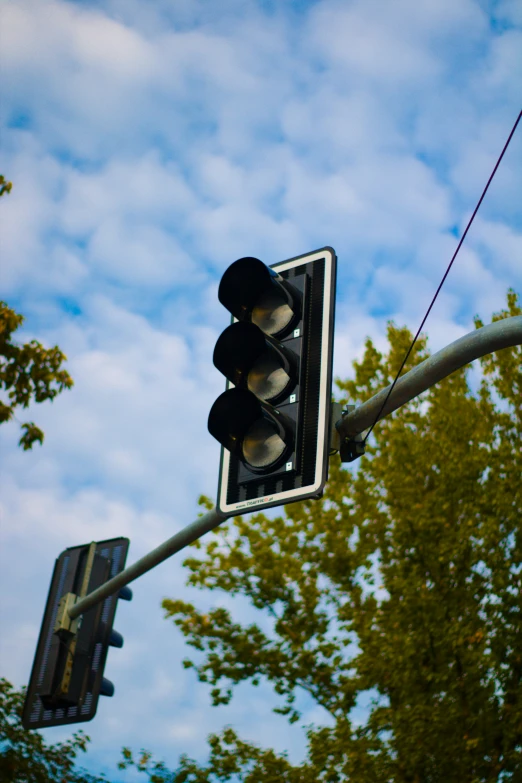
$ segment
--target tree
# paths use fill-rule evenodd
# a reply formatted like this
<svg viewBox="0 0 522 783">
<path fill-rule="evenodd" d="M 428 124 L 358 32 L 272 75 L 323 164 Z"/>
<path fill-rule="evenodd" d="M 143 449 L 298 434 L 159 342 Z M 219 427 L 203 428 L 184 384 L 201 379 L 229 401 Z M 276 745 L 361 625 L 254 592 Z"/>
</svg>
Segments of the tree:
<svg viewBox="0 0 522 783">
<path fill-rule="evenodd" d="M 32 402 L 40 403 L 49 400 L 53 400 L 62 390 L 73 387 L 73 381 L 67 371 L 61 368 L 62 364 L 67 358 L 57 345 L 47 350 L 36 339 L 21 345 L 12 342 L 12 335 L 24 322 L 24 317 L 8 307 L 4 301 L 0 301 L 0 390 L 7 392 L 7 403 L 0 400 L 0 423 L 4 423 L 16 417 L 14 412 L 17 407 L 27 408 Z M 35 442 L 43 443 L 44 432 L 32 422 L 21 423 L 21 428 L 24 432 L 18 444 L 25 450 L 31 449 Z M 11 191 L 12 183 L 6 181 L 4 177 L 0 175 L 0 196 Z"/>
<path fill-rule="evenodd" d="M 190 586 L 248 597 L 253 607 L 273 621 L 271 634 L 257 624 L 241 625 L 219 604 L 206 614 L 184 601 L 165 599 L 162 606 L 200 656 L 183 664 L 209 685 L 213 705 L 229 703 L 236 683 L 269 681 L 282 701 L 275 711 L 297 721 L 296 692 L 305 691 L 331 716 L 330 727 L 308 727 L 307 759 L 296 767 L 283 755 L 241 740 L 231 728 L 210 739 L 210 761 L 203 767 L 183 756 L 175 772 L 143 753 L 138 759 L 126 748 L 120 767 L 137 766 L 154 782 L 199 783 L 217 781 L 327 783 L 474 783 L 522 780 L 522 453 L 522 350 L 517 346 L 482 359 L 483 378 L 473 392 L 468 367 L 455 373 L 377 425 L 367 453 L 353 472 L 332 461 L 328 489 L 323 499 L 285 506 L 284 515 L 271 519 L 263 514 L 233 519 L 214 531 L 186 562 Z M 363 402 L 392 380 L 412 338 L 408 330 L 391 324 L 388 329 L 389 353 L 383 356 L 368 339 L 363 360 L 354 363 L 356 379 L 337 383 L 350 402 Z M 364 725 L 356 725 L 349 715 L 361 694 L 374 694 Z M 515 292 L 509 291 L 507 309 L 494 316 L 494 320 L 522 313 Z M 418 341 L 405 371 L 428 356 L 426 339 Z"/>
<path fill-rule="evenodd" d="M 24 730 L 21 721 L 26 689 L 17 690 L 4 678 L 0 678 L 0 778 L 3 783 L 95 783 L 103 780 L 75 767 L 75 759 L 79 751 L 85 752 L 90 738 L 81 731 L 75 733 L 69 741 L 52 745 L 46 744 L 40 732 Z M 66 357 L 57 346 L 48 350 L 35 340 L 23 345 L 12 344 L 11 336 L 23 323 L 24 317 L 8 307 L 5 302 L 0 301 L 0 389 L 7 392 L 9 403 L 0 402 L 0 423 L 12 420 L 16 406 L 28 407 L 30 403 L 51 400 L 65 388 L 72 388 L 73 382 L 69 375 L 61 366 Z M 32 421 L 21 425 L 25 431 L 18 443 L 26 450 L 30 449 L 36 441 L 43 443 L 44 433 Z M 6 181 L 4 176 L 0 175 L 0 197 L 12 190 L 12 183 Z"/>
<path fill-rule="evenodd" d="M 0 197 L 4 195 L 4 193 L 10 193 L 10 192 L 12 188 L 12 182 L 6 181 L 5 177 L 2 175 L 0 175 Z"/>
<path fill-rule="evenodd" d="M 25 689 L 17 691 L 6 679 L 0 677 L 0 778 L 3 783 L 95 783 L 106 779 L 102 777 L 97 777 L 75 767 L 75 759 L 80 751 L 85 752 L 90 738 L 81 731 L 74 734 L 70 740 L 52 745 L 46 744 L 40 732 L 24 730 L 21 720 Z"/>
</svg>

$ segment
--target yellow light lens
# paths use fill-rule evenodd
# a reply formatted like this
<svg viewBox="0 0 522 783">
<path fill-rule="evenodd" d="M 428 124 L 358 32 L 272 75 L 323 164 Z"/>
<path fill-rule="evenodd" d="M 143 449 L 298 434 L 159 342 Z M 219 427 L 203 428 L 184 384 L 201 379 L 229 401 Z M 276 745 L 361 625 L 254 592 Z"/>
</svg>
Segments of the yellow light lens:
<svg viewBox="0 0 522 783">
<path fill-rule="evenodd" d="M 276 398 L 284 391 L 291 381 L 290 377 L 285 370 L 280 364 L 277 355 L 269 351 L 265 351 L 258 359 L 248 373 L 247 382 L 248 388 L 261 399 L 266 400 L 271 400 Z"/>
</svg>

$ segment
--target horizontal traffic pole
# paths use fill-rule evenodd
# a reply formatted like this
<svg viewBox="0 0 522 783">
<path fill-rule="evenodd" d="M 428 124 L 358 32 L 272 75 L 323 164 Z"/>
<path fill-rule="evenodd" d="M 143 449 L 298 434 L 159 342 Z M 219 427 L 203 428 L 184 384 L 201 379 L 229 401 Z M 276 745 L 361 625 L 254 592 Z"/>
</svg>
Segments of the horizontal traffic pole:
<svg viewBox="0 0 522 783">
<path fill-rule="evenodd" d="M 95 590 L 79 600 L 69 610 L 69 617 L 73 620 L 156 566 L 160 564 L 173 555 L 219 525 L 227 518 L 213 510 L 199 518 L 120 573 Z"/>
<path fill-rule="evenodd" d="M 511 316 L 475 330 L 458 339 L 406 373 L 397 382 L 377 421 L 393 412 L 460 368 L 476 359 L 504 348 L 522 344 L 522 316 Z M 392 384 L 390 384 L 354 410 L 347 414 L 336 424 L 336 428 L 342 438 L 350 439 L 362 433 L 373 425 Z"/>
</svg>

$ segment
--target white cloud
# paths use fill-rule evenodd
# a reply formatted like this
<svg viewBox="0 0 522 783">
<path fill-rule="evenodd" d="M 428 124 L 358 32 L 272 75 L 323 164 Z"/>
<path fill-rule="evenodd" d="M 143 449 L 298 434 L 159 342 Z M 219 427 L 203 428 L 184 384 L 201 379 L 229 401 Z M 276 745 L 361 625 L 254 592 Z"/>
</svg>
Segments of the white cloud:
<svg viewBox="0 0 522 783">
<path fill-rule="evenodd" d="M 92 172 L 84 172 L 70 168 L 67 172 L 67 190 L 65 199 L 66 211 L 61 217 L 63 228 L 70 233 L 83 235 L 92 231 L 105 219 L 118 217 L 123 211 L 129 221 L 151 222 L 166 228 L 180 214 L 184 216 L 196 205 L 194 195 L 174 162 L 161 160 L 158 150 L 149 150 L 139 157 L 125 160 L 120 159 L 108 160 L 105 166 Z"/>
<path fill-rule="evenodd" d="M 475 223 L 473 230 L 472 243 L 482 251 L 487 253 L 489 263 L 502 274 L 515 279 L 520 275 L 520 269 L 522 261 L 522 234 L 504 223 L 493 221 L 483 220 L 479 218 Z"/>
</svg>

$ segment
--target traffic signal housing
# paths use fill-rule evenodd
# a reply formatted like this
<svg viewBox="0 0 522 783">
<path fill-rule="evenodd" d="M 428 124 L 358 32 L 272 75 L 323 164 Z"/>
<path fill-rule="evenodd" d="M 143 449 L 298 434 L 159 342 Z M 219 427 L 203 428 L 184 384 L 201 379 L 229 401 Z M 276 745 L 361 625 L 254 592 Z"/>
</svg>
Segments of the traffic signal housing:
<svg viewBox="0 0 522 783">
<path fill-rule="evenodd" d="M 132 592 L 128 586 L 99 603 L 72 622 L 67 611 L 78 599 L 92 592 L 124 569 L 129 543 L 126 537 L 67 548 L 56 560 L 23 710 L 22 723 L 26 729 L 36 729 L 91 720 L 95 715 L 100 695 L 113 696 L 114 685 L 103 676 L 109 646 L 123 647 L 123 638 L 113 627 L 118 599 L 131 600 Z"/>
<path fill-rule="evenodd" d="M 336 255 L 331 247 L 283 261 L 270 267 L 254 257 L 245 257 L 234 262 L 224 273 L 218 291 L 219 300 L 231 314 L 232 322 L 219 337 L 214 350 L 213 364 L 227 378 L 227 387 L 212 406 L 208 421 L 209 432 L 222 444 L 217 506 L 218 511 L 227 516 L 313 497 L 321 497 L 327 478 L 330 437 L 331 398 L 336 272 Z"/>
</svg>

